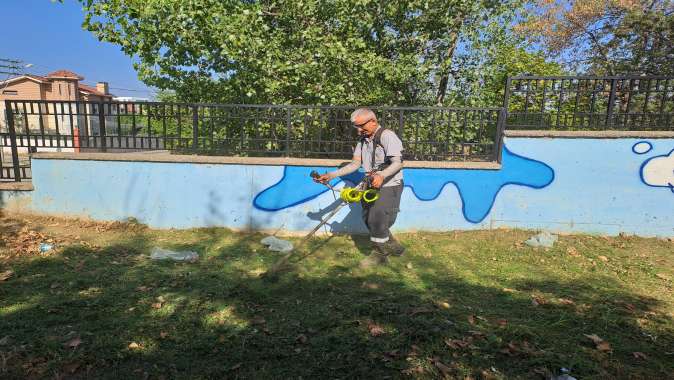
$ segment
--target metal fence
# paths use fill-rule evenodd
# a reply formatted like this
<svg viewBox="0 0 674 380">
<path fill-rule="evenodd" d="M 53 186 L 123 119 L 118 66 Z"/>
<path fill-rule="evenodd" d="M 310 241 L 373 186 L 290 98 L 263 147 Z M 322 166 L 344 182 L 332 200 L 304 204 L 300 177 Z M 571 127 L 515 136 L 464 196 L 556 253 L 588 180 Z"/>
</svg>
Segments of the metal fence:
<svg viewBox="0 0 674 380">
<path fill-rule="evenodd" d="M 87 102 L 7 100 L 5 104 L 7 119 L 6 127 L 0 129 L 0 145 L 12 147 L 12 151 L 37 151 L 118 152 L 165 150 L 180 153 L 210 155 L 327 158 L 350 158 L 357 135 L 348 118 L 355 107 L 323 106 L 185 104 L 146 102 Z M 500 108 L 472 108 L 458 109 L 434 107 L 373 107 L 382 125 L 395 131 L 405 143 L 405 160 L 454 160 L 489 161 L 497 159 L 499 138 L 504 114 Z M 25 178 L 25 173 L 14 173 L 13 177 Z"/>
<path fill-rule="evenodd" d="M 506 128 L 512 130 L 620 130 L 643 131 L 674 131 L 674 77 L 638 76 L 616 77 L 593 77 L 589 76 L 575 77 L 566 76 L 552 77 L 523 76 L 508 78 L 505 93 L 504 106 L 507 110 Z"/>
</svg>

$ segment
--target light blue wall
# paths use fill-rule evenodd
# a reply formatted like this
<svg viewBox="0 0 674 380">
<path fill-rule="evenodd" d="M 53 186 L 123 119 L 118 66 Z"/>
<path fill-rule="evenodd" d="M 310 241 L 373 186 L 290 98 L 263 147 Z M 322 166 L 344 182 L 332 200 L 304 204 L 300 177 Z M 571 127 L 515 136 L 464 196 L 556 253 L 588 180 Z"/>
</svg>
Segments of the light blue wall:
<svg viewBox="0 0 674 380">
<path fill-rule="evenodd" d="M 507 138 L 502 170 L 405 169 L 406 188 L 403 194 L 396 230 L 441 230 L 504 227 L 540 228 L 558 231 L 615 234 L 625 232 L 648 236 L 674 236 L 674 194 L 669 177 L 674 173 L 674 139 L 650 139 L 646 145 L 643 139 L 579 139 Z M 323 172 L 329 168 L 128 162 L 35 159 L 33 163 L 34 191 L 19 197 L 3 192 L 3 202 L 9 203 L 28 198 L 21 206 L 37 212 L 63 215 L 86 216 L 101 220 L 121 220 L 132 216 L 153 227 L 166 228 L 184 228 L 206 226 L 223 226 L 232 228 L 301 231 L 311 229 L 318 221 L 318 217 L 336 205 L 332 193 L 309 180 L 308 174 L 313 168 Z M 342 209 L 329 228 L 339 232 L 364 232 L 359 205 Z M 644 179 L 642 165 L 651 171 Z M 342 181 L 334 180 L 339 188 Z"/>
</svg>

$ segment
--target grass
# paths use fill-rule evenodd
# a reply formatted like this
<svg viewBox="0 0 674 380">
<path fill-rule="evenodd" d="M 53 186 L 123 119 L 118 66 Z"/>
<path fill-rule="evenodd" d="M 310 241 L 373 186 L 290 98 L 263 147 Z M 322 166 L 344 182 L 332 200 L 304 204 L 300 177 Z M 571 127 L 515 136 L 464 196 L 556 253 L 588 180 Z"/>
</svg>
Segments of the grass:
<svg viewBox="0 0 674 380">
<path fill-rule="evenodd" d="M 343 236 L 314 239 L 306 249 L 314 252 L 273 282 L 257 277 L 279 257 L 258 244 L 263 235 L 235 233 L 224 229 L 152 230 L 136 224 L 100 224 L 42 217 L 6 217 L 1 219 L 0 272 L 12 270 L 14 275 L 0 283 L 0 378 L 103 378 L 195 379 L 218 378 L 432 378 L 513 379 L 549 378 L 565 368 L 577 379 L 674 379 L 674 299 L 671 280 L 674 276 L 674 245 L 671 241 L 630 237 L 562 236 L 553 249 L 534 249 L 522 244 L 533 232 L 516 230 L 404 234 L 398 237 L 409 249 L 406 255 L 381 268 L 359 269 L 357 264 L 367 250 L 366 238 Z M 147 257 L 152 246 L 196 250 L 202 257 L 197 263 L 154 262 Z M 57 250 L 47 255 L 27 253 L 46 237 L 56 241 Z M 586 336 L 594 334 L 603 340 L 594 342 Z M 15 239 L 25 242 L 17 249 Z"/>
</svg>

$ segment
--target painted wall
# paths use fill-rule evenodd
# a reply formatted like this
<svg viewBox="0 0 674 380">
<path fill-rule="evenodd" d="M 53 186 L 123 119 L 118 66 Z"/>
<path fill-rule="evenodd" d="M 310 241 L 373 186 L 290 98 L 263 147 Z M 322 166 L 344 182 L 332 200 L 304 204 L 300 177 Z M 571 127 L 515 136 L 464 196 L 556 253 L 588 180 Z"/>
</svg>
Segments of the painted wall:
<svg viewBox="0 0 674 380">
<path fill-rule="evenodd" d="M 648 236 L 674 236 L 674 139 L 574 139 L 552 138 L 506 138 L 501 170 L 435 169 L 405 169 L 405 189 L 395 230 L 437 230 L 514 227 L 608 234 L 624 232 Z M 103 220 L 120 220 L 132 216 L 154 227 L 185 228 L 203 226 L 225 226 L 230 228 L 299 231 L 308 230 L 337 205 L 331 192 L 309 180 L 308 173 L 312 170 L 326 171 L 326 167 L 307 167 L 58 160 L 38 159 L 33 161 L 34 191 L 19 197 L 3 193 L 4 203 L 16 203 L 25 209 L 43 213 L 84 215 Z M 358 204 L 343 209 L 329 226 L 333 232 L 364 232 Z M 359 180 L 353 175 L 333 182 L 339 188 L 345 183 Z"/>
</svg>

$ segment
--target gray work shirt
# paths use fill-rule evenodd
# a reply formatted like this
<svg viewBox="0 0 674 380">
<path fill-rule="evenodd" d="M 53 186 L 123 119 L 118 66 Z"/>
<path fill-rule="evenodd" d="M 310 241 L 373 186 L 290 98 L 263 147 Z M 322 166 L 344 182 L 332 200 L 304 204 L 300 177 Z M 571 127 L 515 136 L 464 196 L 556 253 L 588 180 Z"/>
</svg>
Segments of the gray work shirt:
<svg viewBox="0 0 674 380">
<path fill-rule="evenodd" d="M 385 130 L 380 137 L 380 145 L 376 146 L 375 157 L 375 167 L 384 163 L 386 157 L 402 157 L 403 146 L 402 142 L 392 130 Z M 354 156 L 360 156 L 363 169 L 367 172 L 373 171 L 372 158 L 372 151 L 374 143 L 372 138 L 368 137 L 364 139 L 365 144 L 359 141 L 354 150 Z M 401 185 L 403 178 L 403 172 L 402 169 L 392 176 L 384 179 L 383 187 Z"/>
</svg>

